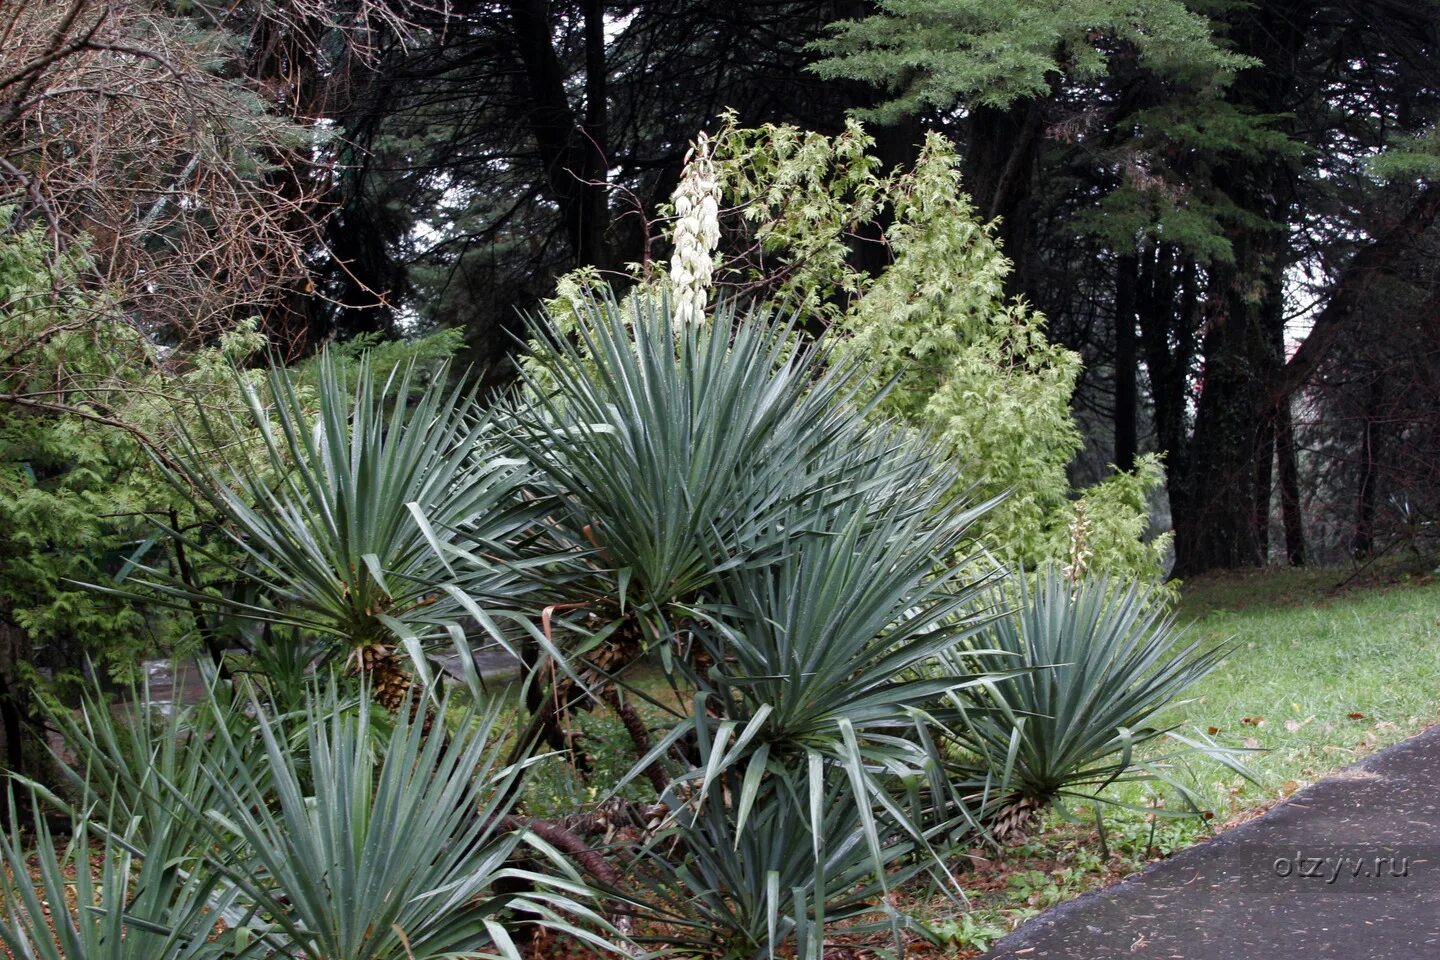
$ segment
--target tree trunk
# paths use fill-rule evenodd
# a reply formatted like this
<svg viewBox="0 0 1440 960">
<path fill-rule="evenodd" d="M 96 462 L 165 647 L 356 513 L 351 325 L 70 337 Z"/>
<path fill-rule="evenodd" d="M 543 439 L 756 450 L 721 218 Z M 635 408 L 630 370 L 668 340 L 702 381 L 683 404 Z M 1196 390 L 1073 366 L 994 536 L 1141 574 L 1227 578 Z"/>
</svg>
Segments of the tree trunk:
<svg viewBox="0 0 1440 960">
<path fill-rule="evenodd" d="M 16 666 L 28 651 L 25 635 L 20 629 L 0 619 L 0 735 L 3 739 L 0 750 L 5 768 L 11 773 L 24 775 L 29 773 L 25 760 L 25 722 L 30 710 L 30 694 L 20 683 Z M 14 826 L 9 821 L 9 805 L 0 801 L 0 825 L 7 830 Z"/>
<path fill-rule="evenodd" d="M 1135 291 L 1138 269 L 1137 259 L 1133 254 L 1118 257 L 1116 275 L 1115 305 L 1114 416 L 1114 464 L 1121 470 L 1127 471 L 1133 468 L 1138 451 L 1137 428 L 1137 390 L 1136 371 L 1137 361 Z"/>
<path fill-rule="evenodd" d="M 1186 435 L 1186 407 L 1190 370 L 1194 357 L 1194 330 L 1198 323 L 1198 288 L 1195 262 L 1188 258 L 1176 268 L 1173 248 L 1164 246 L 1141 259 L 1137 313 L 1154 411 L 1157 442 L 1166 459 L 1172 476 L 1181 469 Z M 1175 281 L 1178 272 L 1178 295 Z"/>
<path fill-rule="evenodd" d="M 1196 263 L 1189 256 L 1177 263 L 1174 247 L 1164 245 L 1142 257 L 1137 307 L 1140 334 L 1153 404 L 1157 446 L 1165 459 L 1167 490 L 1173 519 L 1183 516 L 1188 508 L 1186 479 L 1189 468 L 1187 443 L 1191 371 L 1196 353 L 1196 332 L 1199 327 L 1199 287 Z"/>
<path fill-rule="evenodd" d="M 1254 513 L 1252 522 L 1255 532 L 1261 565 L 1268 563 L 1271 543 L 1270 532 L 1270 509 L 1274 486 L 1274 470 L 1276 429 L 1273 416 L 1266 416 L 1260 424 L 1255 467 L 1256 471 Z"/>
<path fill-rule="evenodd" d="M 1187 458 L 1190 469 L 1178 479 L 1184 488 L 1184 510 L 1175 511 L 1176 575 L 1189 576 L 1212 569 L 1261 565 L 1263 557 L 1256 521 L 1259 506 L 1257 465 L 1263 432 L 1265 388 L 1262 361 L 1269 338 L 1246 299 L 1248 286 L 1234 270 L 1216 271 L 1210 282 L 1224 286 L 1224 292 L 1211 292 L 1224 303 L 1209 319 L 1203 350 L 1202 392 Z"/>
<path fill-rule="evenodd" d="M 1286 225 L 1295 199 L 1295 178 L 1281 156 L 1237 157 L 1217 172 L 1216 183 L 1246 216 L 1228 230 L 1233 262 L 1211 266 L 1201 389 L 1183 482 L 1186 510 L 1175 513 L 1176 575 L 1188 576 L 1216 568 L 1255 566 L 1265 562 L 1275 403 L 1271 389 L 1282 363 L 1273 346 L 1283 335 L 1283 280 L 1289 249 Z M 1280 117 L 1288 107 L 1312 9 L 1298 0 L 1278 0 L 1241 9 L 1231 35 L 1236 52 L 1256 57 L 1259 64 L 1238 74 L 1226 97 L 1241 110 Z M 1282 130 L 1286 121 L 1277 119 L 1274 126 Z"/>
<path fill-rule="evenodd" d="M 604 14 L 604 0 L 584 0 L 585 36 L 585 106 L 581 150 L 585 160 L 582 173 L 583 263 L 610 267 L 606 238 L 610 225 L 608 183 L 608 99 L 609 93 Z"/>
<path fill-rule="evenodd" d="M 1271 504 L 1275 486 L 1275 467 L 1277 448 L 1279 404 L 1275 404 L 1262 419 L 1256 465 L 1256 512 L 1254 521 L 1263 564 L 1269 561 L 1271 544 L 1270 529 Z M 1268 384 L 1277 377 L 1284 364 L 1285 341 L 1284 300 L 1281 286 L 1277 283 L 1270 291 L 1270 298 L 1264 305 L 1263 326 L 1269 337 L 1269 350 L 1264 362 L 1265 379 Z"/>
<path fill-rule="evenodd" d="M 1290 565 L 1298 567 L 1306 566 L 1306 548 L 1301 501 L 1301 492 L 1294 434 L 1293 415 L 1290 402 L 1288 398 L 1276 406 L 1276 451 L 1279 477 L 1280 497 L 1287 558 Z"/>
<path fill-rule="evenodd" d="M 1369 386 L 1361 431 L 1360 452 L 1360 472 L 1357 489 L 1356 511 L 1352 541 L 1352 554 L 1356 560 L 1368 559 L 1373 553 L 1375 546 L 1374 525 L 1377 491 L 1379 484 L 1379 468 L 1383 435 L 1381 424 L 1385 391 L 1383 374 L 1377 371 Z"/>
<path fill-rule="evenodd" d="M 1023 208 L 1030 195 L 1042 137 L 1045 100 L 1025 99 L 1007 108 L 975 107 L 970 118 L 968 143 L 963 172 L 963 186 L 971 195 L 982 218 L 988 220 L 999 219 L 998 235 L 1003 251 L 1015 266 L 1006 282 L 1012 294 L 1026 289 L 1024 263 L 1025 214 Z"/>
<path fill-rule="evenodd" d="M 560 209 L 566 235 L 578 265 L 609 266 L 605 240 L 609 224 L 605 178 L 606 134 L 605 73 L 603 3 L 587 0 L 585 9 L 586 65 L 585 87 L 587 103 L 583 120 L 577 118 L 566 88 L 567 75 L 554 46 L 551 9 L 547 0 L 510 0 L 508 7 L 518 55 L 528 87 L 530 133 L 545 166 L 547 192 Z"/>
</svg>

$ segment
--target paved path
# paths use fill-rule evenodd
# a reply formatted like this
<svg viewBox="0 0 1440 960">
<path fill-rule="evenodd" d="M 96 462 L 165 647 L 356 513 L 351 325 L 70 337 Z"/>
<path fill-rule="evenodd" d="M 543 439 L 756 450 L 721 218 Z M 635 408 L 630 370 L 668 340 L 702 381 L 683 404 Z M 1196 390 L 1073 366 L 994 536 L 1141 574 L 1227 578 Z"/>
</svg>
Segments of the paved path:
<svg viewBox="0 0 1440 960">
<path fill-rule="evenodd" d="M 1030 920 L 980 960 L 1265 960 L 1331 958 L 1350 960 L 1440 960 L 1440 728 L 1435 728 L 1371 757 L 1300 792 L 1267 814 L 1155 865 L 1117 885 L 1081 897 Z"/>
</svg>

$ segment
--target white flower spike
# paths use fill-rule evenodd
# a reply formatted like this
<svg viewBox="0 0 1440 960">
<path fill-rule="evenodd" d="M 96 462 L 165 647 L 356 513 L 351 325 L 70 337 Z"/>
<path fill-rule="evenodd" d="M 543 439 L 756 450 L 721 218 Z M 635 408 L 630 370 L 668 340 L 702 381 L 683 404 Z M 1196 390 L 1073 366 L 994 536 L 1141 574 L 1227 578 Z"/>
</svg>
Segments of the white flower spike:
<svg viewBox="0 0 1440 960">
<path fill-rule="evenodd" d="M 719 242 L 718 210 L 720 190 L 707 136 L 702 130 L 687 154 L 685 168 L 672 198 L 677 218 L 673 236 L 674 248 L 670 268 L 670 277 L 674 300 L 674 324 L 678 328 L 700 323 L 704 316 L 715 266 L 714 252 Z"/>
</svg>

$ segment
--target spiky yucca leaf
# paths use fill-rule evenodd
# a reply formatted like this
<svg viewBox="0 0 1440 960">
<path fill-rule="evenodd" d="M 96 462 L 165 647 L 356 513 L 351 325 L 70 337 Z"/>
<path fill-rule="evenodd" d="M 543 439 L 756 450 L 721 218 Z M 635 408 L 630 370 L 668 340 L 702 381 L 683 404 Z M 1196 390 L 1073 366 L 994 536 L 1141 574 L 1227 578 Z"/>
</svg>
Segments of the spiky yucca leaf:
<svg viewBox="0 0 1440 960">
<path fill-rule="evenodd" d="M 806 523 L 795 504 L 843 501 L 863 488 L 852 480 L 867 431 L 864 403 L 877 391 L 857 365 L 832 365 L 826 349 L 804 345 L 792 322 L 722 304 L 712 321 L 675 328 L 666 300 L 640 298 L 630 311 L 611 300 L 591 301 L 579 312 L 577 343 L 537 326 L 537 352 L 548 376 L 529 380 L 534 405 L 517 412 L 512 439 L 536 465 L 562 502 L 561 527 L 579 548 L 591 551 L 601 576 L 574 589 L 578 603 L 601 596 L 663 613 L 668 604 L 711 592 L 721 571 L 775 552 L 783 536 L 778 522 Z"/>
<path fill-rule="evenodd" d="M 765 728 L 776 738 L 799 745 L 827 748 L 840 740 L 837 723 L 843 719 L 859 731 L 896 732 L 912 725 L 905 709 L 931 702 L 944 692 L 988 677 L 931 676 L 917 671 L 977 629 L 982 619 L 972 611 L 982 583 L 965 576 L 969 564 L 956 561 L 969 520 L 981 511 L 931 503 L 933 510 L 917 510 L 913 502 L 878 505 L 872 512 L 845 508 L 829 510 L 822 526 L 781 536 L 782 552 L 772 563 L 739 566 L 720 575 L 720 601 L 700 636 L 715 664 L 708 677 L 696 677 L 697 683 L 721 700 L 725 716 L 745 722 L 763 706 L 770 710 Z M 915 502 L 925 499 L 926 489 L 911 490 Z M 855 505 L 873 506 L 862 498 Z"/>
<path fill-rule="evenodd" d="M 77 710 L 54 705 L 47 709 L 47 719 L 59 732 L 64 749 L 55 758 L 73 793 L 106 813 L 105 824 L 123 832 L 149 856 L 176 861 L 195 854 L 208 838 L 186 819 L 191 815 L 174 801 L 177 790 L 198 808 L 209 808 L 217 800 L 216 782 L 230 782 L 243 775 L 264 782 L 265 762 L 259 754 L 216 755 L 198 747 L 223 727 L 229 736 L 247 736 L 254 726 L 244 703 L 234 699 L 230 687 L 206 669 L 202 678 L 205 694 L 202 704 L 187 704 L 154 699 L 148 685 L 132 690 L 120 703 L 111 702 L 97 680 L 83 695 Z M 174 675 L 177 689 L 183 688 L 184 677 L 178 664 Z"/>
<path fill-rule="evenodd" d="M 490 603 L 507 603 L 527 587 L 505 561 L 508 548 L 525 535 L 542 508 L 516 493 L 528 474 L 523 463 L 502 453 L 489 417 L 477 408 L 471 391 L 446 388 L 444 370 L 431 384 L 417 384 L 410 369 L 378 383 L 363 360 L 352 385 L 345 380 L 344 368 L 322 355 L 313 398 L 299 389 L 291 372 L 272 368 L 264 394 L 242 379 L 248 409 L 245 417 L 219 421 L 205 415 L 203 431 L 184 437 L 176 458 L 182 471 L 172 479 L 203 501 L 203 507 L 219 519 L 223 550 L 208 542 L 209 530 L 172 532 L 243 588 L 197 589 L 160 571 L 148 570 L 149 584 L 176 603 L 217 606 L 226 614 L 292 627 L 332 640 L 331 653 L 355 652 L 377 645 L 402 644 L 424 675 L 422 649 L 437 641 L 467 647 L 458 625 Z"/>
<path fill-rule="evenodd" d="M 1217 665 L 1226 647 L 1184 637 L 1161 600 L 1141 584 L 1125 585 L 1098 578 L 1074 583 L 1052 566 L 1029 578 L 1022 574 L 1013 578 L 1003 600 L 1012 611 L 986 625 L 973 642 L 986 649 L 952 651 L 945 659 L 952 671 L 1021 669 L 1012 676 L 957 693 L 950 725 L 958 751 L 952 755 L 953 770 L 962 777 L 1004 768 L 1027 818 L 1057 796 L 1091 797 L 1117 780 L 1160 777 L 1189 797 L 1186 787 L 1167 773 L 1170 755 L 1157 744 L 1174 730 L 1163 722 L 1164 709 L 1182 701 L 1188 689 Z M 1188 737 L 1169 738 L 1181 750 L 1201 749 L 1244 775 L 1232 752 Z M 1009 812 L 1020 817 L 1021 806 Z"/>
<path fill-rule="evenodd" d="M 712 956 L 758 957 L 792 937 L 802 952 L 816 954 L 829 926 L 865 913 L 886 923 L 883 894 L 905 878 L 897 863 L 946 878 L 942 855 L 929 841 L 956 832 L 952 820 L 976 821 L 964 797 L 926 795 L 944 760 L 934 737 L 926 736 L 926 710 L 946 695 L 1004 675 L 939 676 L 930 668 L 983 622 L 975 612 L 980 585 L 955 558 L 964 548 L 967 525 L 986 505 L 971 509 L 947 498 L 952 479 L 939 461 L 912 451 L 912 471 L 902 461 L 848 498 L 819 504 L 797 499 L 790 507 L 803 523 L 778 513 L 775 554 L 718 571 L 715 601 L 690 607 L 695 642 L 705 650 L 706 670 L 688 669 L 688 681 L 698 690 L 693 708 L 631 773 L 678 743 L 693 743 L 697 760 L 662 797 L 676 821 L 660 848 L 674 853 L 674 867 L 643 868 L 636 882 L 660 885 L 654 901 L 670 903 L 678 918 L 670 923 L 674 939 Z"/>
<path fill-rule="evenodd" d="M 256 903 L 272 925 L 262 932 L 269 941 L 313 960 L 399 960 L 493 954 L 518 957 L 507 927 L 517 919 L 558 927 L 605 950 L 610 946 L 592 931 L 605 925 L 584 903 L 590 895 L 564 860 L 537 841 L 531 854 L 554 871 L 547 877 L 505 865 L 517 846 L 533 840 L 509 824 L 510 782 L 521 771 L 500 767 L 503 745 L 495 736 L 500 711 L 464 712 L 447 736 L 424 736 L 422 720 L 400 710 L 377 750 L 367 695 L 356 709 L 345 709 L 332 683 L 314 697 L 304 717 L 274 718 L 257 706 L 256 733 L 267 770 L 264 779 L 243 773 L 231 782 L 215 782 L 219 798 L 210 810 L 193 809 L 228 847 L 219 861 L 227 877 Z M 222 728 L 206 747 L 223 764 L 257 751 L 252 739 L 238 739 Z M 499 893 L 495 885 L 510 878 L 533 887 L 524 895 Z"/>
<path fill-rule="evenodd" d="M 238 892 L 225 886 L 203 858 L 205 836 L 194 819 L 164 814 L 157 823 L 125 816 L 122 808 L 100 806 L 93 797 L 85 797 L 86 809 L 74 814 L 69 842 L 58 849 L 42 808 L 55 800 L 32 787 L 30 799 L 34 817 L 30 834 L 22 837 L 13 791 L 9 798 L 14 834 L 0 836 L 0 857 L 5 868 L 0 879 L 0 942 L 14 960 L 239 960 L 264 954 L 261 943 L 245 935 L 246 912 L 237 908 Z M 91 817 L 104 810 L 111 825 L 96 824 Z"/>
<path fill-rule="evenodd" d="M 819 959 L 826 930 L 842 922 L 851 933 L 886 927 L 890 922 L 883 897 L 887 885 L 879 880 L 869 851 L 865 816 L 857 805 L 848 773 L 838 764 L 817 759 L 812 775 L 804 765 L 795 781 L 776 785 L 748 809 L 741 825 L 736 803 L 747 782 L 742 770 L 730 770 L 711 781 L 697 810 L 685 812 L 678 823 L 656 834 L 636 852 L 631 876 L 649 928 L 662 931 L 646 939 L 670 948 L 728 960 L 759 960 L 793 945 L 793 956 Z M 916 845 L 903 835 L 886 834 L 881 854 L 888 883 L 899 885 L 926 866 L 914 856 Z M 818 847 L 812 819 L 818 817 L 820 828 Z"/>
</svg>

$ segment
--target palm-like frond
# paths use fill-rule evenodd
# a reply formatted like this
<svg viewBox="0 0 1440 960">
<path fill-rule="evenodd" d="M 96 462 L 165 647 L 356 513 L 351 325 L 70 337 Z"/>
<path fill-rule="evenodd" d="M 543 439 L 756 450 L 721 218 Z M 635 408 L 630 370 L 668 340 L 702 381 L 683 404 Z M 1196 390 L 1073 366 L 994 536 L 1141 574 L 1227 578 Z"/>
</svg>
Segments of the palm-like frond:
<svg viewBox="0 0 1440 960">
<path fill-rule="evenodd" d="M 852 931 L 865 929 L 864 920 L 883 927 L 885 883 L 878 878 L 868 847 L 865 818 L 856 804 L 848 774 L 837 764 L 819 764 L 813 779 L 806 773 L 775 788 L 749 810 L 742 825 L 734 802 L 746 788 L 743 772 L 733 770 L 712 780 L 697 814 L 656 835 L 637 853 L 632 876 L 647 920 L 666 933 L 652 938 L 662 945 L 690 950 L 706 956 L 746 960 L 773 956 L 792 941 L 799 958 L 819 957 L 827 926 L 842 922 Z M 881 856 L 890 883 L 901 883 L 925 866 L 914 857 L 916 845 L 903 836 L 886 835 Z M 811 816 L 818 816 L 820 841 L 817 845 Z"/>
<path fill-rule="evenodd" d="M 791 324 L 760 313 L 737 314 L 733 306 L 721 306 L 712 322 L 675 329 L 665 300 L 640 299 L 631 315 L 611 300 L 592 302 L 580 312 L 577 343 L 537 330 L 540 359 L 550 375 L 529 382 L 535 403 L 517 415 L 511 435 L 563 501 L 559 525 L 607 571 L 598 584 L 579 587 L 578 599 L 602 593 L 654 609 L 710 591 L 720 571 L 774 552 L 783 534 L 777 522 L 800 500 L 841 500 L 855 494 L 846 478 L 856 459 L 826 456 L 867 435 L 862 405 L 850 402 L 858 394 L 873 393 L 864 370 L 853 365 L 830 365 L 826 350 L 802 344 Z"/>
<path fill-rule="evenodd" d="M 204 431 L 183 438 L 176 481 L 196 494 L 220 522 L 221 549 L 192 533 L 186 536 L 191 550 L 203 553 L 243 589 L 200 590 L 152 570 L 149 584 L 176 602 L 219 605 L 227 614 L 294 627 L 356 647 L 399 640 L 418 661 L 423 644 L 436 638 L 464 640 L 457 625 L 491 602 L 509 602 L 526 584 L 506 562 L 508 549 L 527 532 L 541 508 L 518 492 L 528 473 L 524 463 L 501 452 L 494 426 L 467 391 L 446 389 L 443 374 L 428 385 L 416 385 L 408 371 L 378 385 L 363 361 L 353 385 L 346 382 L 342 368 L 322 356 L 314 398 L 301 393 L 288 371 L 271 370 L 265 398 L 244 380 L 247 416 L 217 423 L 207 416 Z"/>
<path fill-rule="evenodd" d="M 1164 757 L 1154 753 L 1154 742 L 1172 731 L 1161 722 L 1164 709 L 1181 701 L 1187 689 L 1215 667 L 1226 647 L 1186 639 L 1160 601 L 1141 585 L 1122 586 L 1103 578 L 1073 583 L 1052 566 L 1036 574 L 1033 585 L 1024 575 L 1013 579 L 1012 612 L 989 623 L 974 640 L 985 650 L 955 651 L 946 656 L 952 670 L 1018 670 L 1013 675 L 982 686 L 968 688 L 955 702 L 954 728 L 960 749 L 957 768 L 973 772 L 1004 765 L 1014 786 L 1022 796 L 1042 804 L 1059 795 L 1091 796 L 1114 780 L 1163 775 Z M 1202 745 L 1221 761 L 1244 773 L 1228 751 Z"/>
<path fill-rule="evenodd" d="M 780 556 L 770 564 L 738 566 L 720 575 L 720 602 L 699 635 L 715 663 L 708 676 L 695 679 L 722 702 L 724 715 L 743 722 L 767 707 L 766 729 L 775 737 L 801 747 L 838 743 L 838 722 L 843 719 L 858 731 L 891 732 L 911 726 L 906 708 L 919 707 L 976 678 L 930 676 L 918 670 L 976 629 L 981 621 L 972 611 L 981 585 L 962 575 L 968 564 L 955 562 L 968 520 L 978 512 L 947 506 L 918 512 L 911 503 L 890 505 L 872 515 L 858 510 L 832 510 L 824 526 L 782 536 Z"/>
<path fill-rule="evenodd" d="M 258 708 L 257 733 L 267 770 L 264 779 L 243 773 L 231 782 L 215 784 L 220 796 L 212 810 L 190 809 L 207 820 L 228 848 L 219 860 L 225 875 L 251 899 L 270 922 L 264 938 L 313 960 L 395 960 L 488 952 L 516 955 L 505 925 L 517 917 L 557 926 L 603 946 L 591 931 L 572 926 L 562 915 L 603 925 L 581 902 L 586 892 L 558 856 L 549 861 L 557 876 L 544 877 L 505 866 L 513 850 L 528 839 L 507 821 L 508 783 L 520 771 L 500 768 L 502 745 L 495 739 L 498 711 L 465 714 L 447 736 L 425 736 L 422 721 L 401 710 L 382 746 L 375 747 L 368 696 L 353 710 L 344 709 L 332 685 L 313 699 L 305 717 L 273 718 Z M 206 748 L 224 764 L 257 749 L 221 729 Z M 509 877 L 535 886 L 525 895 L 502 895 L 494 886 Z"/>
<path fill-rule="evenodd" d="M 931 837 L 951 834 L 955 819 L 978 820 L 967 796 L 934 795 L 944 761 L 925 711 L 949 693 L 998 679 L 999 675 L 940 676 L 931 668 L 984 622 L 976 610 L 982 587 L 960 562 L 969 522 L 989 505 L 970 509 L 949 499 L 949 473 L 911 438 L 908 455 L 892 449 L 890 463 L 842 500 L 796 499 L 776 515 L 773 554 L 717 571 L 712 602 L 687 607 L 704 670 L 679 662 L 697 692 L 693 708 L 632 772 L 678 743 L 692 743 L 696 762 L 663 795 L 677 822 L 661 846 L 676 862 L 642 869 L 639 882 L 669 884 L 655 895 L 677 904 L 676 936 L 719 956 L 762 956 L 785 939 L 797 938 L 800 950 L 815 953 L 828 924 L 863 913 L 881 914 L 875 899 L 901 879 L 896 862 L 945 874 Z"/>
<path fill-rule="evenodd" d="M 198 747 L 223 728 L 229 736 L 243 736 L 254 727 L 244 704 L 235 700 L 228 686 L 209 673 L 204 676 L 206 698 L 202 704 L 191 705 L 153 700 L 148 686 L 134 690 L 121 703 L 112 703 L 97 683 L 84 693 L 77 711 L 58 706 L 47 711 L 47 719 L 59 732 L 65 753 L 55 758 L 73 793 L 106 813 L 105 821 L 121 830 L 150 857 L 176 861 L 196 855 L 208 838 L 187 820 L 189 813 L 174 801 L 177 791 L 196 807 L 209 809 L 218 797 L 216 784 L 232 781 L 242 776 L 264 782 L 264 759 L 256 754 L 216 755 Z"/>
<path fill-rule="evenodd" d="M 32 788 L 33 831 L 22 838 L 13 792 L 10 797 L 11 822 L 17 825 L 15 834 L 0 837 L 0 855 L 5 869 L 0 881 L 0 941 L 14 960 L 236 960 L 263 955 L 261 944 L 246 940 L 236 927 L 243 927 L 246 915 L 237 906 L 238 897 L 203 860 L 204 835 L 195 821 L 168 814 L 155 823 L 125 817 L 119 808 L 99 806 L 110 826 L 97 828 L 86 810 L 74 815 L 69 843 L 58 849 L 41 807 L 48 801 Z M 221 919 L 227 921 L 223 932 L 216 929 Z"/>
</svg>

